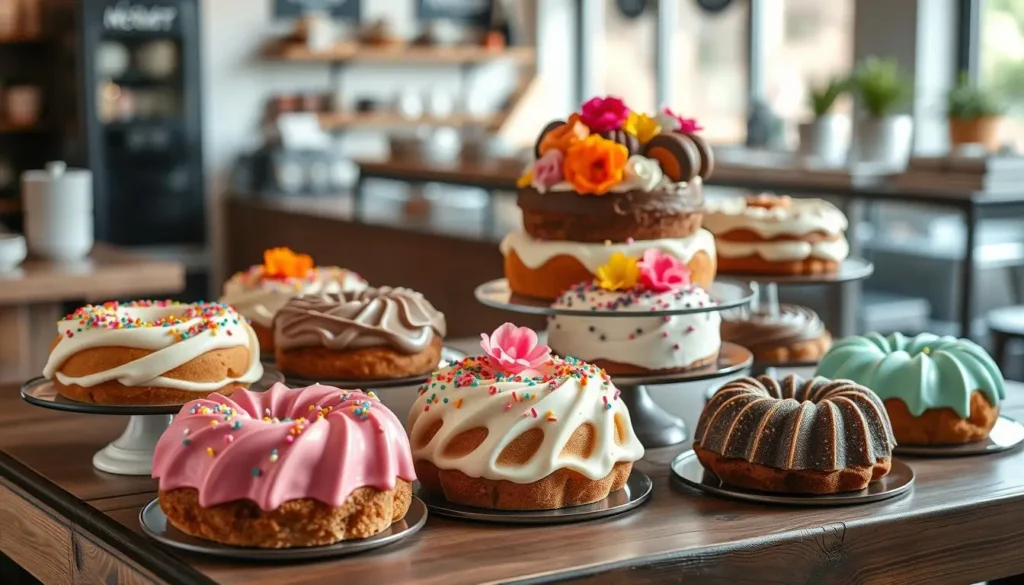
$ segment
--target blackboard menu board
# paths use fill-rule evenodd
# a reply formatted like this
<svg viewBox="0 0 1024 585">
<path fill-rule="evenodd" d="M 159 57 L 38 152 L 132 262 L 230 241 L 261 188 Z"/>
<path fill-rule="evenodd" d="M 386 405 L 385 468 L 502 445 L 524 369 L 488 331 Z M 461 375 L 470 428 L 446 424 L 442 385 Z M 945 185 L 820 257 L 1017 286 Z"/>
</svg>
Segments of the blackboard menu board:
<svg viewBox="0 0 1024 585">
<path fill-rule="evenodd" d="M 361 0 L 274 0 L 274 16 L 281 18 L 299 17 L 308 12 L 320 12 L 328 14 L 335 18 L 359 19 L 361 10 Z"/>
<path fill-rule="evenodd" d="M 492 0 L 417 0 L 417 15 L 420 20 L 431 20 L 448 19 L 468 24 L 486 27 L 491 23 L 493 7 Z"/>
</svg>

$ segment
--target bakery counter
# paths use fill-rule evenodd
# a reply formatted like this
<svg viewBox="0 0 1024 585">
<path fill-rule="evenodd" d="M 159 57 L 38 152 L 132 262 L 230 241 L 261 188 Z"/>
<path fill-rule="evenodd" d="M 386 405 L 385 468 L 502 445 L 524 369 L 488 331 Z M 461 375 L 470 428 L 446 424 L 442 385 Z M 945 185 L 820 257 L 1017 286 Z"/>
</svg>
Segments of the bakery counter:
<svg viewBox="0 0 1024 585">
<path fill-rule="evenodd" d="M 61 263 L 30 259 L 13 272 L 0 275 L 0 383 L 19 383 L 41 371 L 55 332 L 55 324 L 64 313 L 64 303 L 88 301 L 97 302 L 132 297 L 174 294 L 184 288 L 184 268 L 179 262 L 148 259 L 107 245 L 98 244 L 87 258 L 76 262 Z"/>
<path fill-rule="evenodd" d="M 671 479 L 668 464 L 686 445 L 650 450 L 636 466 L 655 481 L 651 499 L 634 512 L 607 519 L 577 524 L 538 526 L 504 526 L 430 516 L 422 530 L 402 542 L 354 556 L 306 563 L 268 564 L 215 559 L 166 549 L 140 534 L 139 510 L 155 497 L 156 482 L 148 478 L 107 475 L 91 468 L 90 455 L 120 433 L 125 423 L 116 417 L 78 415 L 36 408 L 22 401 L 13 385 L 0 388 L 0 550 L 45 583 L 302 584 L 359 583 L 450 584 L 496 582 L 670 583 L 889 583 L 941 585 L 978 582 L 1024 573 L 1024 558 L 1014 546 L 1024 526 L 1024 452 L 1020 449 L 989 456 L 942 459 L 907 459 L 917 474 L 913 491 L 904 497 L 865 505 L 828 508 L 781 507 L 719 499 L 678 485 Z M 657 400 L 694 427 L 707 383 L 653 389 Z M 401 415 L 415 396 L 414 388 L 383 390 L 380 397 Z M 1004 413 L 1024 417 L 1024 385 L 1010 383 Z"/>
<path fill-rule="evenodd" d="M 493 329 L 510 318 L 508 313 L 480 306 L 472 292 L 478 284 L 503 276 L 501 255 L 498 248 L 500 229 L 481 231 L 480 214 L 494 210 L 460 208 L 426 203 L 423 207 L 413 198 L 402 201 L 374 197 L 358 221 L 354 219 L 352 198 L 340 195 L 323 197 L 285 197 L 269 198 L 229 197 L 226 203 L 226 268 L 229 274 L 261 262 L 264 249 L 285 246 L 311 255 L 319 265 L 337 265 L 358 272 L 373 285 L 405 286 L 422 292 L 436 308 L 448 315 L 449 337 L 468 337 Z M 538 317 L 516 316 L 517 323 L 543 330 L 544 320 Z M 500 217 L 514 216 L 514 211 L 505 210 Z M 514 201 L 506 202 L 514 209 Z"/>
</svg>

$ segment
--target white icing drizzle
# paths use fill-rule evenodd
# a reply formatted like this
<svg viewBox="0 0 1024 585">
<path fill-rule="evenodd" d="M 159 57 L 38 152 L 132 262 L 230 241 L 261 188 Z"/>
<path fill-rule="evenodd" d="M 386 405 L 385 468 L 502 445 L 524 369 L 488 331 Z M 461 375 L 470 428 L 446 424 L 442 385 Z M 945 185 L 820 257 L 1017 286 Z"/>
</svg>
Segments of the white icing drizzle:
<svg viewBox="0 0 1024 585">
<path fill-rule="evenodd" d="M 66 385 L 76 385 L 88 388 L 105 382 L 116 381 L 126 386 L 151 386 L 198 392 L 212 392 L 234 382 L 251 383 L 258 381 L 263 374 L 258 341 L 252 328 L 233 311 L 225 307 L 225 324 L 216 330 L 208 329 L 197 334 L 180 340 L 171 333 L 170 329 L 185 330 L 201 321 L 198 317 L 170 327 L 159 326 L 112 329 L 88 327 L 82 328 L 77 319 L 59 321 L 57 327 L 60 340 L 50 354 L 42 374 L 48 379 L 56 379 Z M 246 371 L 239 377 L 207 382 L 196 382 L 166 377 L 162 375 L 210 351 L 233 347 L 248 347 L 250 360 Z M 68 358 L 84 350 L 98 347 L 124 347 L 148 350 L 153 353 L 114 368 L 81 377 L 69 377 L 58 370 Z M 165 316 L 182 314 L 190 305 L 172 305 L 161 307 L 118 307 L 117 315 L 149 322 Z M 70 329 L 72 336 L 65 335 Z"/>
<path fill-rule="evenodd" d="M 633 432 L 627 408 L 618 397 L 618 391 L 600 368 L 576 362 L 577 375 L 558 375 L 526 379 L 502 377 L 500 381 L 492 374 L 483 373 L 474 378 L 476 385 L 459 384 L 461 363 L 440 369 L 427 383 L 411 410 L 409 424 L 414 460 L 426 460 L 443 470 L 457 470 L 471 477 L 510 481 L 522 484 L 538 481 L 560 469 L 574 470 L 593 480 L 607 476 L 617 462 L 633 462 L 643 457 L 644 449 Z M 522 465 L 499 465 L 496 460 L 504 448 L 525 432 L 535 428 L 544 431 L 543 443 L 531 459 Z M 586 460 L 561 453 L 575 429 L 586 423 L 592 424 L 596 431 L 596 444 L 592 454 Z M 474 428 L 487 428 L 487 438 L 472 453 L 459 457 L 448 456 L 443 452 L 451 440 L 461 433 Z M 417 438 L 439 420 L 444 422 L 428 444 L 419 446 Z M 622 445 L 616 442 L 615 416 L 621 417 L 626 434 Z M 547 366 L 548 374 L 557 371 L 557 366 Z M 559 359 L 555 363 L 572 364 Z M 549 411 L 556 420 L 548 420 Z"/>
<path fill-rule="evenodd" d="M 676 309 L 713 304 L 708 294 L 700 287 L 660 293 L 641 293 L 609 291 L 590 286 L 586 290 L 577 287 L 566 292 L 553 304 L 555 308 L 594 309 L 598 317 L 557 315 L 551 318 L 548 329 L 548 341 L 554 352 L 588 361 L 603 359 L 653 370 L 685 367 L 715 354 L 721 347 L 720 327 L 721 317 L 719 312 L 710 312 L 660 317 L 599 317 L 600 313 L 614 311 L 622 305 L 622 299 L 629 297 L 628 311 Z"/>
<path fill-rule="evenodd" d="M 237 273 L 225 282 L 223 296 L 218 300 L 233 307 L 243 316 L 263 327 L 270 329 L 273 325 L 273 320 L 279 310 L 293 298 L 307 294 L 329 294 L 345 292 L 355 292 L 363 290 L 368 286 L 367 282 L 355 273 L 343 269 L 317 267 L 314 278 L 303 280 L 293 278 L 284 280 L 263 279 L 253 275 L 253 271 Z"/>
<path fill-rule="evenodd" d="M 845 238 L 841 237 L 835 240 L 830 240 L 812 243 L 803 241 L 793 241 L 787 240 L 756 242 L 734 242 L 722 240 L 717 240 L 717 253 L 724 258 L 742 258 L 756 255 L 767 261 L 795 261 L 810 258 L 829 260 L 838 262 L 844 260 L 849 255 L 849 245 Z"/>
<path fill-rule="evenodd" d="M 506 256 L 513 250 L 526 267 L 533 269 L 539 268 L 556 256 L 565 255 L 573 257 L 594 274 L 598 267 L 607 263 L 614 253 L 621 252 L 627 256 L 640 259 L 648 249 L 655 249 L 675 257 L 685 263 L 690 261 L 698 251 L 704 251 L 711 259 L 715 258 L 715 239 L 708 230 L 701 229 L 689 237 L 681 238 L 646 240 L 623 243 L 585 243 L 569 241 L 549 241 L 535 239 L 524 231 L 512 232 L 504 238 L 500 245 L 501 252 Z"/>
<path fill-rule="evenodd" d="M 847 218 L 837 207 L 827 201 L 819 199 L 791 199 L 788 206 L 761 207 L 748 205 L 746 198 L 740 197 L 723 198 L 706 200 L 704 206 L 703 226 L 717 235 L 740 229 L 750 230 L 763 238 L 772 238 L 782 235 L 802 235 L 814 232 L 822 232 L 832 235 L 844 233 L 848 226 Z"/>
</svg>

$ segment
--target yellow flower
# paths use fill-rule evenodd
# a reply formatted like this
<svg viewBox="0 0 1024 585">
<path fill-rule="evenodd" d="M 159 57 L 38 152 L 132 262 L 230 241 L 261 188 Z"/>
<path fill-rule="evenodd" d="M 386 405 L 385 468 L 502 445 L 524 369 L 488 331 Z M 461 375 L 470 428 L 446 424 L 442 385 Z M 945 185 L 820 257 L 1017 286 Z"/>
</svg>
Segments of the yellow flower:
<svg viewBox="0 0 1024 585">
<path fill-rule="evenodd" d="M 653 137 L 661 133 L 662 129 L 656 119 L 641 113 L 631 112 L 623 126 L 624 130 L 636 136 L 641 143 L 645 144 L 650 141 Z"/>
<path fill-rule="evenodd" d="M 534 173 L 532 169 L 530 169 L 517 179 L 517 188 L 523 188 L 528 187 L 533 183 Z"/>
<path fill-rule="evenodd" d="M 639 270 L 637 260 L 617 251 L 610 257 L 609 262 L 597 268 L 597 284 L 603 289 L 612 291 L 633 289 L 639 278 Z"/>
</svg>

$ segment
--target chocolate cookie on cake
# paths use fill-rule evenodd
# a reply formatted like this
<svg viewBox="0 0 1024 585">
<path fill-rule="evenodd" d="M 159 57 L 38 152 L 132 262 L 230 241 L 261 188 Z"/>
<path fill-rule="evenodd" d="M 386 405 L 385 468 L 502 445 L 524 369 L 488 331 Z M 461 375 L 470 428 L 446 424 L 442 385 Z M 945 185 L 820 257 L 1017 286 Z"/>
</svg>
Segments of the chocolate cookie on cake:
<svg viewBox="0 0 1024 585">
<path fill-rule="evenodd" d="M 235 274 L 224 284 L 224 290 L 220 302 L 230 305 L 243 316 L 250 320 L 265 353 L 274 353 L 273 320 L 279 310 L 292 298 L 305 294 L 336 293 L 362 290 L 368 286 L 365 280 L 354 272 L 336 267 L 317 267 L 309 255 L 293 253 L 289 248 L 275 248 L 264 251 L 264 263 Z"/>
<path fill-rule="evenodd" d="M 716 270 L 713 236 L 701 228 L 702 180 L 710 176 L 713 166 L 712 150 L 699 134 L 697 122 L 666 112 L 654 117 L 631 111 L 619 98 L 593 98 L 567 120 L 552 122 L 540 134 L 535 151 L 537 158 L 519 181 L 518 204 L 523 213 L 524 230 L 510 234 L 501 243 L 506 276 L 513 293 L 550 300 L 576 283 L 587 281 L 617 252 L 636 259 L 653 247 L 689 265 L 695 283 L 709 287 Z"/>
<path fill-rule="evenodd" d="M 366 379 L 392 379 L 429 373 L 436 368 L 441 359 L 442 341 L 446 331 L 446 318 L 419 293 L 405 288 L 380 287 L 351 292 L 305 295 L 294 298 L 280 310 L 275 321 L 275 356 L 278 369 L 286 375 L 315 380 Z"/>
<path fill-rule="evenodd" d="M 764 194 L 754 197 L 743 198 L 737 197 L 705 201 L 703 225 L 714 234 L 719 266 L 721 272 L 737 272 L 767 274 L 804 274 L 835 273 L 849 253 L 849 246 L 845 237 L 848 221 L 844 214 L 831 203 L 818 199 L 793 199 L 789 197 Z"/>
<path fill-rule="evenodd" d="M 596 279 L 572 287 L 555 301 L 554 308 L 590 311 L 595 316 L 557 315 L 549 319 L 548 340 L 556 354 L 578 358 L 602 367 L 611 374 L 625 374 L 685 371 L 705 366 L 714 362 L 721 347 L 720 327 L 722 319 L 717 311 L 665 316 L 644 316 L 644 312 L 706 307 L 715 305 L 715 301 L 704 290 L 692 283 L 689 267 L 672 256 L 651 248 L 639 261 L 620 253 L 613 256 L 610 262 L 598 269 Z M 635 314 L 628 317 L 608 317 L 606 313 L 627 311 Z"/>
</svg>

